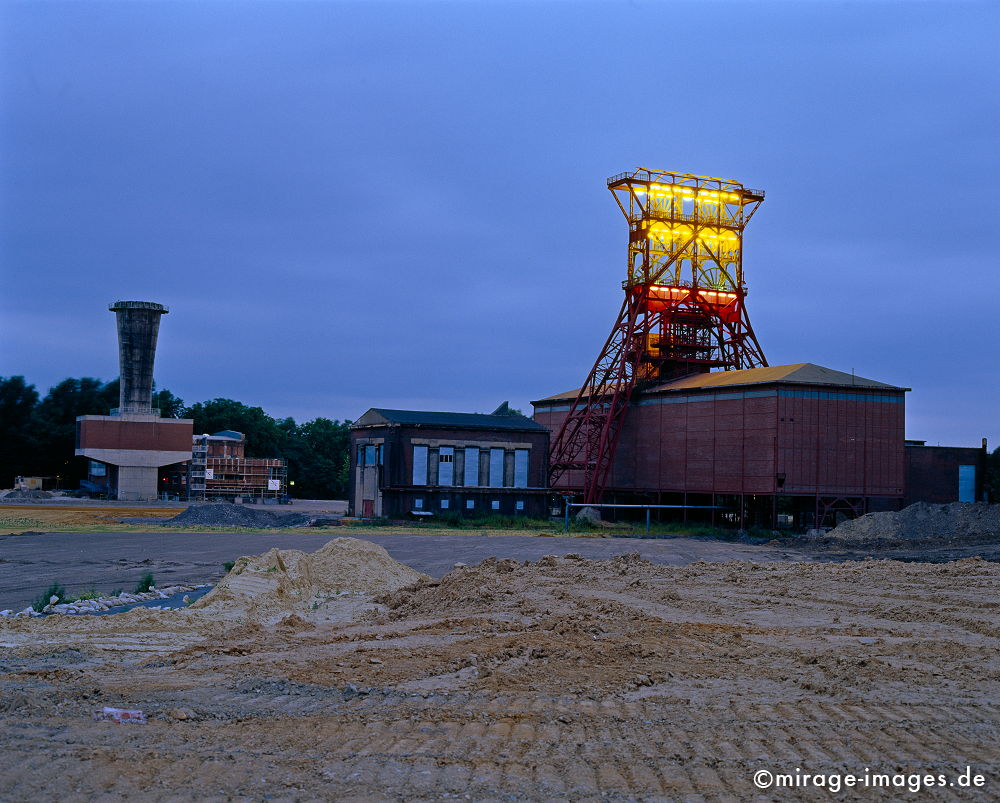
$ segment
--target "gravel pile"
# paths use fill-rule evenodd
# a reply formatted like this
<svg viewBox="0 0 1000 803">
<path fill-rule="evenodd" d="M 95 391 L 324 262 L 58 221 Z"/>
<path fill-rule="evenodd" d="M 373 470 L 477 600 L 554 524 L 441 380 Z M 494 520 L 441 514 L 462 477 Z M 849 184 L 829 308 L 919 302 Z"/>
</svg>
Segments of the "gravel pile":
<svg viewBox="0 0 1000 803">
<path fill-rule="evenodd" d="M 983 503 L 965 503 L 933 504 L 918 502 L 900 511 L 872 513 L 843 523 L 821 537 L 822 543 L 833 547 L 910 546 L 929 544 L 970 545 L 1000 542 L 1000 506 Z"/>
<path fill-rule="evenodd" d="M 2 499 L 6 501 L 20 500 L 49 499 L 53 498 L 52 494 L 48 492 L 40 490 L 11 490 L 2 496 Z"/>
<path fill-rule="evenodd" d="M 161 522 L 166 526 L 201 526 L 224 527 L 269 528 L 285 528 L 312 525 L 316 517 L 300 513 L 281 513 L 228 503 L 213 503 L 189 507 L 179 515 Z"/>
</svg>

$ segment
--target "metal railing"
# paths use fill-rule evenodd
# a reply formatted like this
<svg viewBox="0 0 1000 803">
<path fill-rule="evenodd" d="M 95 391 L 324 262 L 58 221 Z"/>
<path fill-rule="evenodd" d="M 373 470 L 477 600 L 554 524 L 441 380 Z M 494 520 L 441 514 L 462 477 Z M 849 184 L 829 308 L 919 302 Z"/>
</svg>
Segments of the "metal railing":
<svg viewBox="0 0 1000 803">
<path fill-rule="evenodd" d="M 652 505 L 630 504 L 600 504 L 572 503 L 566 502 L 564 513 L 564 532 L 569 532 L 570 508 L 576 507 L 581 508 L 589 507 L 594 508 L 613 508 L 646 509 L 646 523 L 645 528 L 648 535 L 650 531 L 651 523 L 651 509 L 714 510 L 721 510 L 728 509 L 724 506 L 675 505 Z"/>
</svg>

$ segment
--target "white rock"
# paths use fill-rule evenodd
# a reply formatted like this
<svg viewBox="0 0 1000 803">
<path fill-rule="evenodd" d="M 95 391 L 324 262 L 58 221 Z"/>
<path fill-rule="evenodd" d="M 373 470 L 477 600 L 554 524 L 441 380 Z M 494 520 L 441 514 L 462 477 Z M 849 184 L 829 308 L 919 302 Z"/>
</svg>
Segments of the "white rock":
<svg viewBox="0 0 1000 803">
<path fill-rule="evenodd" d="M 182 597 L 182 601 L 185 605 L 190 603 L 190 597 L 186 594 Z"/>
<path fill-rule="evenodd" d="M 0 612 L 0 616 L 5 617 L 11 616 L 14 612 L 10 609 L 6 609 L 1 611 Z"/>
<path fill-rule="evenodd" d="M 30 615 L 34 612 L 32 607 L 30 605 L 20 612 L 21 615 Z"/>
<path fill-rule="evenodd" d="M 60 598 L 56 595 L 52 595 L 49 599 L 49 605 L 54 605 L 58 603 Z"/>
</svg>

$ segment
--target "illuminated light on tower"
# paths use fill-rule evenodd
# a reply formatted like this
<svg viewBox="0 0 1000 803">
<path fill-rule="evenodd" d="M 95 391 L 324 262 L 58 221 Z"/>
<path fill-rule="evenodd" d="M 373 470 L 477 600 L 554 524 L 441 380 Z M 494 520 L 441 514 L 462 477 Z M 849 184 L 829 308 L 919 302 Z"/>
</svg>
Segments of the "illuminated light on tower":
<svg viewBox="0 0 1000 803">
<path fill-rule="evenodd" d="M 585 503 L 598 504 L 608 478 L 627 408 L 634 392 L 652 384 L 706 371 L 744 369 L 768 365 L 750 324 L 744 304 L 747 291 L 743 273 L 742 246 L 744 228 L 764 199 L 764 193 L 731 180 L 640 168 L 608 178 L 608 186 L 628 223 L 629 237 L 625 299 L 608 339 L 555 437 L 550 455 L 550 486 L 570 471 L 574 488 L 582 486 Z"/>
</svg>

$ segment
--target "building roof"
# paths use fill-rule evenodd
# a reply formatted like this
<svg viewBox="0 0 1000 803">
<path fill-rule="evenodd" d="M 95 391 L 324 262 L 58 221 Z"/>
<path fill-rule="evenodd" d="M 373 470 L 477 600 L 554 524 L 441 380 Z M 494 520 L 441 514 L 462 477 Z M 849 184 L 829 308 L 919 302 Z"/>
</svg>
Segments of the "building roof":
<svg viewBox="0 0 1000 803">
<path fill-rule="evenodd" d="M 246 438 L 243 433 L 238 432 L 231 430 L 223 430 L 209 435 L 199 435 L 194 437 L 207 437 L 214 440 L 231 440 L 242 441 Z"/>
<path fill-rule="evenodd" d="M 648 388 L 643 393 L 653 393 L 696 390 L 724 387 L 780 383 L 828 386 L 845 386 L 861 388 L 905 391 L 909 389 L 850 374 L 810 363 L 799 363 L 787 365 L 695 374 Z M 538 403 L 562 401 L 576 399 L 578 389 L 541 399 Z"/>
<path fill-rule="evenodd" d="M 380 408 L 371 408 L 353 424 L 352 428 L 393 425 L 423 426 L 468 429 L 493 430 L 532 431 L 547 429 L 531 419 L 522 415 L 511 414 L 503 415 L 492 415 L 472 413 L 396 410 Z"/>
</svg>

